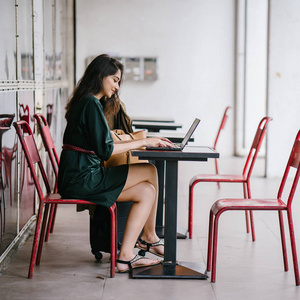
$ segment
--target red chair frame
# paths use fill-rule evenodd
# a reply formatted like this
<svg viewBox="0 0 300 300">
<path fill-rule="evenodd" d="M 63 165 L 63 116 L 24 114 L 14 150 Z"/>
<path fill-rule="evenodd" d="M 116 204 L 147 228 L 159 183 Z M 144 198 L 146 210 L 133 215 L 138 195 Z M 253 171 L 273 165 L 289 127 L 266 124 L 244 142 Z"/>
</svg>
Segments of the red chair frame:
<svg viewBox="0 0 300 300">
<path fill-rule="evenodd" d="M 268 123 L 273 119 L 270 117 L 264 117 L 260 122 L 257 129 L 251 148 L 246 160 L 243 171 L 242 175 L 224 174 L 225 175 L 201 174 L 196 175 L 190 180 L 189 187 L 189 209 L 188 224 L 189 238 L 192 238 L 193 230 L 193 194 L 195 185 L 200 182 L 217 182 L 238 183 L 242 183 L 243 185 L 244 198 L 251 198 L 250 179 L 256 160 L 264 138 Z M 252 236 L 252 240 L 255 241 L 255 232 L 253 220 L 253 215 L 251 210 L 250 213 L 250 217 Z M 249 232 L 249 218 L 246 210 L 246 228 L 248 234 Z"/>
<path fill-rule="evenodd" d="M 213 204 L 210 211 L 210 215 L 208 239 L 207 267 L 207 271 L 211 271 L 211 281 L 215 283 L 216 275 L 216 264 L 217 248 L 218 228 L 219 218 L 223 212 L 231 210 L 249 210 L 278 211 L 279 221 L 281 236 L 283 256 L 284 266 L 284 270 L 288 272 L 288 265 L 283 217 L 282 212 L 286 211 L 287 215 L 291 244 L 294 268 L 295 280 L 296 286 L 300 285 L 298 263 L 292 214 L 291 206 L 297 186 L 300 174 L 300 130 L 296 137 L 287 165 L 280 185 L 276 199 L 220 199 Z M 296 168 L 296 171 L 289 195 L 286 204 L 282 199 L 282 197 L 286 182 L 291 168 Z"/>
<path fill-rule="evenodd" d="M 49 208 L 49 205 L 58 204 L 96 204 L 89 201 L 78 199 L 62 199 L 58 193 L 51 193 L 50 187 L 45 170 L 43 166 L 35 141 L 33 134 L 30 127 L 26 121 L 19 121 L 13 123 L 22 146 L 22 148 L 26 158 L 28 166 L 32 175 L 39 199 L 39 206 L 37 216 L 36 226 L 32 250 L 28 275 L 28 279 L 33 277 L 34 265 L 39 265 L 41 257 L 46 225 Z M 115 275 L 116 251 L 117 251 L 116 238 L 117 233 L 116 228 L 116 204 L 114 203 L 109 209 L 111 216 L 111 270 L 110 274 L 113 278 Z M 40 173 L 47 192 L 44 194 L 37 175 L 38 170 Z M 35 165 L 37 165 L 37 170 L 36 172 Z"/>
<path fill-rule="evenodd" d="M 54 192 L 57 192 L 57 184 L 58 174 L 59 158 L 53 141 L 49 126 L 46 119 L 42 114 L 38 113 L 33 115 L 37 122 L 38 128 L 42 138 L 43 143 L 45 150 L 48 154 L 55 176 L 56 181 L 54 189 L 55 189 Z M 46 233 L 45 240 L 47 243 L 49 237 L 49 233 L 52 233 L 54 228 L 55 219 L 57 210 L 57 205 L 55 204 L 51 206 L 48 224 Z"/>
<path fill-rule="evenodd" d="M 227 121 L 228 117 L 228 110 L 232 108 L 229 106 L 227 106 L 223 115 L 223 117 L 217 134 L 213 147 L 214 150 L 216 150 L 217 143 L 219 139 L 221 131 L 225 128 L 225 125 Z M 219 174 L 218 161 L 219 160 L 215 158 L 215 164 L 216 174 Z M 220 184 L 221 183 L 217 182 L 218 188 L 220 188 Z"/>
<path fill-rule="evenodd" d="M 5 173 L 6 179 L 10 179 L 8 180 L 10 191 L 10 205 L 12 205 L 11 181 L 11 177 L 7 177 L 9 176 L 7 172 L 7 165 L 5 159 L 4 153 L 6 153 L 6 148 L 2 149 L 2 137 L 4 133 L 11 129 L 11 125 L 15 116 L 15 114 L 0 114 L 0 186 L 1 184 L 0 189 L 2 190 L 2 194 L 0 197 L 0 243 L 2 240 L 2 235 L 5 231 L 5 227 L 6 223 L 5 218 L 5 213 L 6 209 L 5 205 L 4 190 L 2 172 L 2 160 L 3 160 L 6 172 Z M 2 211 L 2 207 L 3 205 L 3 209 Z"/>
</svg>

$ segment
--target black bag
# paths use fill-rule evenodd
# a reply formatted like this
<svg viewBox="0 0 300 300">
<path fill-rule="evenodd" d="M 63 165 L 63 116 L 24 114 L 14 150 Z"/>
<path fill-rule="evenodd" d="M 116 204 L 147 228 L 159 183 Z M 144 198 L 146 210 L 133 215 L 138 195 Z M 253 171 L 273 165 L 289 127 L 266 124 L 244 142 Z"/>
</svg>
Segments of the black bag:
<svg viewBox="0 0 300 300">
<path fill-rule="evenodd" d="M 98 205 L 97 205 L 95 209 L 94 214 L 93 216 L 90 216 L 90 242 L 92 253 L 94 254 L 100 251 L 110 253 L 110 215 L 109 210 L 105 207 Z"/>
</svg>

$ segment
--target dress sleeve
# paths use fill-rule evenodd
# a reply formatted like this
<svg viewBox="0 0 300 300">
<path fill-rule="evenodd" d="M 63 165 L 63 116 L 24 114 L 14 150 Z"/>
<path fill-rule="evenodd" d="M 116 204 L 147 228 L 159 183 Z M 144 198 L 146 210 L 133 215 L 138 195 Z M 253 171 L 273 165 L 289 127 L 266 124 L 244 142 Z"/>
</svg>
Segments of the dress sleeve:
<svg viewBox="0 0 300 300">
<path fill-rule="evenodd" d="M 86 107 L 85 112 L 86 133 L 88 137 L 90 145 L 95 152 L 97 156 L 103 160 L 108 160 L 112 153 L 114 148 L 113 144 L 113 140 L 108 125 L 104 116 L 101 104 L 96 102 L 99 100 L 89 101 Z"/>
</svg>

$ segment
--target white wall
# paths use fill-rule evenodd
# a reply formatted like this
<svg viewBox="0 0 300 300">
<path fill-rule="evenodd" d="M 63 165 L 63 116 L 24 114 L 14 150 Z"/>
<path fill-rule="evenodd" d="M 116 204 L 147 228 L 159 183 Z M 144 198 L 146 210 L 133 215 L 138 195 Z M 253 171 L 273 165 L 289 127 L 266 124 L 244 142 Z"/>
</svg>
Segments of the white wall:
<svg viewBox="0 0 300 300">
<path fill-rule="evenodd" d="M 85 59 L 89 56 L 94 56 L 103 53 L 125 56 L 158 56 L 158 80 L 154 82 L 125 82 L 121 89 L 121 99 L 126 104 L 128 113 L 133 116 L 146 115 L 173 117 L 179 123 L 183 124 L 182 132 L 188 128 L 195 116 L 203 119 L 195 134 L 197 144 L 206 145 L 212 145 L 218 129 L 225 107 L 234 103 L 234 0 L 190 0 L 186 1 L 178 0 L 133 0 L 129 1 L 119 0 L 110 1 L 106 0 L 77 0 L 77 81 L 82 75 L 85 68 Z M 220 139 L 218 149 L 224 155 L 233 154 L 233 111 L 230 111 L 230 117 Z"/>
<path fill-rule="evenodd" d="M 300 1 L 296 0 L 286 0 L 288 1 L 273 0 L 271 3 L 270 42 L 269 92 L 268 112 L 274 119 L 269 128 L 268 147 L 268 162 L 267 173 L 271 176 L 282 176 L 296 134 L 300 128 L 300 36 Z"/>
</svg>

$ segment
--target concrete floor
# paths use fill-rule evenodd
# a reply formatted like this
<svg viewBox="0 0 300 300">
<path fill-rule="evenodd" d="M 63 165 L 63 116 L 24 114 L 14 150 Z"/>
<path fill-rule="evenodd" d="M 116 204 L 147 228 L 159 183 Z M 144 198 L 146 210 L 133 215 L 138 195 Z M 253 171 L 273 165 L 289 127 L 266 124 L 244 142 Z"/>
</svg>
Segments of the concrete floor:
<svg viewBox="0 0 300 300">
<path fill-rule="evenodd" d="M 191 299 L 221 300 L 300 299 L 300 287 L 295 286 L 290 244 L 287 244 L 290 268 L 289 272 L 284 272 L 278 223 L 277 212 L 255 212 L 255 221 L 257 240 L 253 243 L 250 235 L 245 232 L 244 214 L 240 212 L 228 212 L 223 214 L 220 223 L 216 282 L 212 283 L 208 280 L 165 280 L 131 279 L 129 274 L 116 274 L 116 278 L 109 278 L 109 254 L 105 254 L 101 263 L 96 262 L 90 251 L 89 242 L 89 217 L 87 212 L 77 213 L 73 205 L 59 207 L 54 233 L 44 246 L 41 265 L 35 268 L 33 279 L 29 280 L 27 276 L 32 244 L 32 235 L 14 256 L 0 278 L 0 299 L 100 299 L 104 300 L 113 299 L 131 300 L 136 299 Z M 194 226 L 194 239 L 178 240 L 177 259 L 189 263 L 196 263 L 201 267 L 205 267 L 206 259 L 208 220 L 209 210 L 214 201 L 221 198 L 242 196 L 242 186 L 237 184 L 222 184 L 220 191 L 215 183 L 197 184 L 195 191 Z M 188 184 L 191 177 L 198 173 L 210 173 L 214 171 L 212 161 L 207 163 L 180 162 L 178 224 L 179 231 L 187 230 Z M 252 179 L 252 197 L 276 197 L 280 179 L 263 178 L 263 161 L 258 161 Z M 221 172 L 241 172 L 245 160 L 240 158 L 223 158 L 220 162 Z M 300 214 L 299 191 L 297 191 L 293 207 L 298 250 L 300 248 L 300 218 L 296 218 Z"/>
</svg>

